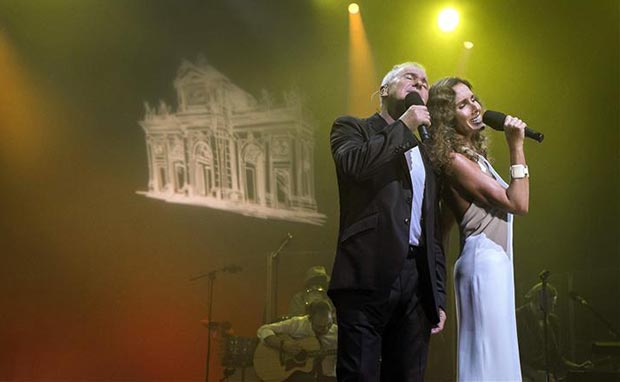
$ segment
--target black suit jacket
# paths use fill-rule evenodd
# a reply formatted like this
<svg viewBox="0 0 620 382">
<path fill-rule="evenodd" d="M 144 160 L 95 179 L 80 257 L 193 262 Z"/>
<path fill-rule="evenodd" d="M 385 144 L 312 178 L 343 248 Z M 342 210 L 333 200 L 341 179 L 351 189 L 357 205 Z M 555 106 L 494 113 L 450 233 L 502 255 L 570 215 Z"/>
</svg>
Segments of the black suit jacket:
<svg viewBox="0 0 620 382">
<path fill-rule="evenodd" d="M 378 113 L 366 119 L 359 119 L 347 116 L 339 118 L 333 124 L 330 139 L 332 154 L 335 162 L 339 188 L 340 210 L 340 224 L 336 254 L 329 288 L 330 292 L 341 290 L 384 290 L 390 288 L 401 269 L 409 250 L 409 236 L 412 195 L 412 184 L 404 153 L 418 144 L 418 140 L 400 120 L 389 125 Z M 429 319 L 433 322 L 438 322 L 438 307 L 445 309 L 446 294 L 445 289 L 445 260 L 441 244 L 437 182 L 423 149 L 421 151 L 426 170 L 426 180 L 422 211 L 422 233 L 427 255 L 418 262 L 422 300 Z"/>
</svg>

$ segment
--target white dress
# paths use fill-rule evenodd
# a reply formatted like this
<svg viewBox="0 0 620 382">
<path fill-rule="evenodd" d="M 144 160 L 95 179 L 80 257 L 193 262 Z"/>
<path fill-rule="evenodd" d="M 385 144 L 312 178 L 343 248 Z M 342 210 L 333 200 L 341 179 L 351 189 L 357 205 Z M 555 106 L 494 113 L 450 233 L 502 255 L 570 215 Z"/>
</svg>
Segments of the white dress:
<svg viewBox="0 0 620 382">
<path fill-rule="evenodd" d="M 461 253 L 454 270 L 458 329 L 457 379 L 461 382 L 495 381 L 510 382 L 522 380 L 520 367 L 515 312 L 513 264 L 512 251 L 512 214 L 490 208 L 482 208 L 473 202 L 466 212 L 460 225 Z M 495 171 L 486 159 L 479 157 L 479 164 L 485 173 L 495 179 L 504 187 L 508 186 Z"/>
</svg>

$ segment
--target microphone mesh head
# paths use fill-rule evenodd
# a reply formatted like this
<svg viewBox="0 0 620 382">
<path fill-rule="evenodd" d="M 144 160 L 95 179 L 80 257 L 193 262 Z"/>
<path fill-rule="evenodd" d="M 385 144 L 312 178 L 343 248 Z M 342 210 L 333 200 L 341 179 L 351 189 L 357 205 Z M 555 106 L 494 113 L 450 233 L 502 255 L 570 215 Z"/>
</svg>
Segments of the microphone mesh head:
<svg viewBox="0 0 620 382">
<path fill-rule="evenodd" d="M 407 108 L 408 108 L 413 105 L 424 105 L 424 103 L 419 94 L 419 93 L 415 92 L 408 93 L 406 97 L 405 98 L 405 104 Z"/>
<path fill-rule="evenodd" d="M 483 122 L 487 125 L 495 130 L 502 131 L 504 130 L 504 122 L 506 118 L 506 115 L 500 112 L 488 110 L 483 114 Z"/>
</svg>

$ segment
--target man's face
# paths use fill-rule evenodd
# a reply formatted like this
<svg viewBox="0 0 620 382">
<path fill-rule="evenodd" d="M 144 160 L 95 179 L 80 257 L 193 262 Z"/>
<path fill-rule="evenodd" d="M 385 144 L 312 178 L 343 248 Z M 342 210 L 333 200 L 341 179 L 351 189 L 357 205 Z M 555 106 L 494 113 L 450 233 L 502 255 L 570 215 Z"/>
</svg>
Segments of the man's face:
<svg viewBox="0 0 620 382">
<path fill-rule="evenodd" d="M 333 324 L 333 321 L 331 312 L 321 312 L 323 313 L 318 313 L 311 317 L 312 328 L 316 335 L 318 336 L 327 334 Z"/>
<path fill-rule="evenodd" d="M 385 89 L 382 89 L 381 95 L 396 100 L 404 100 L 407 94 L 414 92 L 418 92 L 425 104 L 428 99 L 428 89 L 429 89 L 427 77 L 424 70 L 415 66 L 409 66 L 401 69 L 401 70 L 394 80 L 385 86 Z"/>
<path fill-rule="evenodd" d="M 309 291 L 323 291 L 327 289 L 328 282 L 326 278 L 321 276 L 317 276 L 319 277 L 314 277 L 307 281 L 306 284 L 306 290 Z"/>
</svg>

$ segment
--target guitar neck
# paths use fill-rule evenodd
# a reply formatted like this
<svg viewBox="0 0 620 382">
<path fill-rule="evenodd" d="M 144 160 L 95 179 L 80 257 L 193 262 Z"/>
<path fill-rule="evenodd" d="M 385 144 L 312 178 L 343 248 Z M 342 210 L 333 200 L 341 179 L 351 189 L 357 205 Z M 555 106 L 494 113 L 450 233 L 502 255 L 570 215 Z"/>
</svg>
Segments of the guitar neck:
<svg viewBox="0 0 620 382">
<path fill-rule="evenodd" d="M 337 349 L 330 349 L 328 350 L 320 350 L 307 352 L 307 356 L 310 357 L 317 358 L 315 357 L 327 356 L 336 355 L 337 353 Z"/>
</svg>

